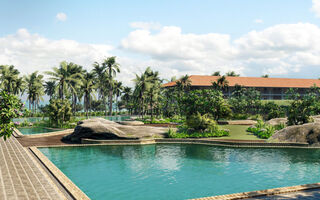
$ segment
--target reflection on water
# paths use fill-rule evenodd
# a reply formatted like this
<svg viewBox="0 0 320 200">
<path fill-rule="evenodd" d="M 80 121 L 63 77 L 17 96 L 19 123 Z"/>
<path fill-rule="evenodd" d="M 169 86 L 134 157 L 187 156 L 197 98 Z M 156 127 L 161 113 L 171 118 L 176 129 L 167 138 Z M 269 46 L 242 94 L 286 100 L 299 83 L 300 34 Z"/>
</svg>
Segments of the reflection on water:
<svg viewBox="0 0 320 200">
<path fill-rule="evenodd" d="M 38 122 L 42 120 L 47 120 L 50 118 L 46 117 L 29 117 L 25 118 L 15 118 L 14 117 L 13 122 L 20 122 L 20 123 L 24 122 L 28 122 L 33 123 Z M 102 118 L 107 119 L 113 121 L 123 121 L 131 118 L 129 117 L 131 116 L 89 116 L 89 118 Z M 77 117 L 79 120 L 84 118 L 82 117 Z"/>
<path fill-rule="evenodd" d="M 320 150 L 304 149 L 263 149 L 241 148 L 229 148 L 200 145 L 164 145 L 129 146 L 96 146 L 52 148 L 41 148 L 42 152 L 55 164 L 90 197 L 96 199 L 184 199 L 255 190 L 318 182 L 320 181 L 319 172 Z"/>
</svg>

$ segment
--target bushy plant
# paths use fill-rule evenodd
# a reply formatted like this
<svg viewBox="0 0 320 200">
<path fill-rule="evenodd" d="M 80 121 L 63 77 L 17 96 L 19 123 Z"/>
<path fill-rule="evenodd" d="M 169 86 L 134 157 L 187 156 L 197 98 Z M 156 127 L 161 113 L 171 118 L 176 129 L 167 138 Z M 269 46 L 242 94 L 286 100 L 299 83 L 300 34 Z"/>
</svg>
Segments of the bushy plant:
<svg viewBox="0 0 320 200">
<path fill-rule="evenodd" d="M 61 126 L 66 122 L 70 121 L 72 113 L 72 111 L 71 106 L 69 101 L 65 99 L 66 100 L 60 99 L 51 99 L 50 102 L 48 110 L 49 110 L 49 119 L 51 124 L 57 126 Z"/>
<path fill-rule="evenodd" d="M 282 125 L 278 127 L 277 128 L 269 124 L 265 123 L 261 120 L 258 120 L 257 124 L 248 128 L 247 131 L 252 133 L 258 137 L 264 139 L 268 139 L 270 137 L 274 134 L 276 130 L 280 130 L 281 126 L 282 127 L 284 126 Z"/>
<path fill-rule="evenodd" d="M 284 115 L 284 110 L 280 106 L 273 102 L 267 102 L 269 103 L 264 104 L 262 110 L 263 114 L 265 117 L 265 119 L 269 120 L 275 118 L 283 117 Z"/>
<path fill-rule="evenodd" d="M 182 97 L 180 101 L 181 110 L 183 110 L 183 113 L 187 116 L 189 116 L 197 114 L 198 112 L 202 115 L 209 113 L 213 119 L 217 120 L 221 118 L 227 117 L 231 115 L 231 110 L 229 106 L 223 96 L 222 92 L 218 90 L 206 89 L 202 89 L 204 90 L 193 90 L 186 93 Z"/>
<path fill-rule="evenodd" d="M 0 137 L 2 137 L 6 140 L 9 136 L 10 137 L 13 132 L 14 128 L 18 125 L 14 123 L 13 124 L 12 119 L 18 117 L 22 115 L 21 110 L 23 106 L 23 105 L 20 100 L 16 96 L 6 92 L 7 91 L 1 91 L 0 94 Z"/>
<path fill-rule="evenodd" d="M 202 115 L 199 113 L 198 113 L 191 116 L 187 117 L 186 123 L 188 127 L 193 129 L 196 131 L 200 131 L 202 132 L 208 129 L 212 130 L 216 128 L 217 125 L 215 121 L 211 118 L 209 114 L 206 114 Z"/>
<path fill-rule="evenodd" d="M 294 100 L 288 108 L 288 125 L 297 125 L 307 123 L 312 121 L 311 117 L 310 117 L 313 113 L 312 104 L 313 106 L 313 101 L 312 101 L 309 99 L 300 99 L 298 100 Z"/>
</svg>

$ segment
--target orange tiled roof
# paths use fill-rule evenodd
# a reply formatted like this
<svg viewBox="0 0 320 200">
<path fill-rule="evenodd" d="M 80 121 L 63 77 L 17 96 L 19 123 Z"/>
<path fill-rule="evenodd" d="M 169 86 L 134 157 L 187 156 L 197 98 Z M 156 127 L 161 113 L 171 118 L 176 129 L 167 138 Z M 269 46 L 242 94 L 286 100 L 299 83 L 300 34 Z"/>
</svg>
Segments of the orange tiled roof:
<svg viewBox="0 0 320 200">
<path fill-rule="evenodd" d="M 316 79 L 304 79 L 282 78 L 272 78 L 250 77 L 234 77 L 228 76 L 226 77 L 229 86 L 235 86 L 236 84 L 247 87 L 268 87 L 291 88 L 308 88 L 315 85 L 319 87 L 320 85 L 320 80 Z M 191 80 L 191 85 L 194 86 L 211 86 L 212 82 L 216 82 L 220 77 L 221 76 L 216 76 L 196 75 L 192 75 L 188 78 Z M 176 82 L 171 82 L 164 84 L 163 87 L 171 87 L 176 85 Z"/>
</svg>

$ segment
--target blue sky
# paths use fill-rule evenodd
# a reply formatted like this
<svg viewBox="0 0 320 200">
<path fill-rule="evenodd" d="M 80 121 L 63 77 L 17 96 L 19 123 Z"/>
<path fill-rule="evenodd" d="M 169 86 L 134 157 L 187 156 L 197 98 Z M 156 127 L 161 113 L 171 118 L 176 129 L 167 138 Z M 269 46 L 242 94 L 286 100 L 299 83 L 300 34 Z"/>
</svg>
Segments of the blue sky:
<svg viewBox="0 0 320 200">
<path fill-rule="evenodd" d="M 77 1 L 73 0 L 63 1 L 31 1 L 0 0 L 0 64 L 13 64 L 24 73 L 29 73 L 35 70 L 45 71 L 56 65 L 63 60 L 75 62 L 85 66 L 90 71 L 92 61 L 98 61 L 108 56 L 117 55 L 124 72 L 118 77 L 128 85 L 136 72 L 140 72 L 149 65 L 160 72 L 164 78 L 168 78 L 173 75 L 179 76 L 183 74 L 210 74 L 215 71 L 219 70 L 223 72 L 234 70 L 245 76 L 259 76 L 266 73 L 274 77 L 287 77 L 318 78 L 320 74 L 320 59 L 320 50 L 314 45 L 319 43 L 320 30 L 319 26 L 320 0 L 313 0 L 211 0 L 203 1 L 197 0 L 127 1 Z M 65 20 L 57 19 L 58 12 L 65 14 Z"/>
</svg>

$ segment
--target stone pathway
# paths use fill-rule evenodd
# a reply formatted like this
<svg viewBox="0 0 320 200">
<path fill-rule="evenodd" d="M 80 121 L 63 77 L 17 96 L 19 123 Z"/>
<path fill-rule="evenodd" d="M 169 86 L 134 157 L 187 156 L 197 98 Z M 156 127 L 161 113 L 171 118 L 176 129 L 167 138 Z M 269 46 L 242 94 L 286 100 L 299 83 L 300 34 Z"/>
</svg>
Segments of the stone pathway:
<svg viewBox="0 0 320 200">
<path fill-rule="evenodd" d="M 62 193 L 51 180 L 43 169 L 39 165 L 31 156 L 27 150 L 21 146 L 22 145 L 13 136 L 5 141 L 0 137 L 0 199 L 2 200 L 21 199 L 25 200 L 42 199 L 51 199 L 53 200 L 66 199 Z"/>
<path fill-rule="evenodd" d="M 313 190 L 308 190 L 297 192 L 289 193 L 285 194 L 281 194 L 269 196 L 256 198 L 250 198 L 246 200 L 249 200 L 286 200 L 292 199 L 295 200 L 319 200 L 320 198 L 320 189 L 315 189 Z"/>
</svg>

